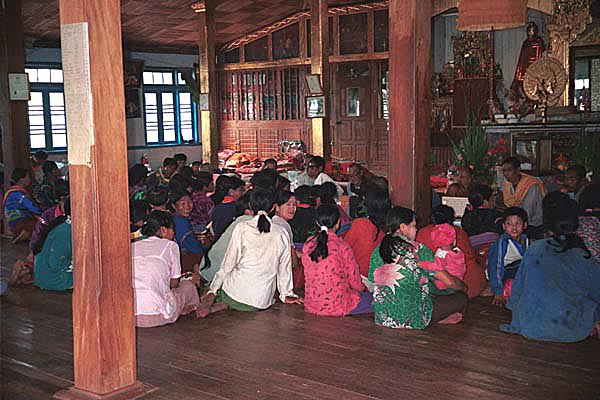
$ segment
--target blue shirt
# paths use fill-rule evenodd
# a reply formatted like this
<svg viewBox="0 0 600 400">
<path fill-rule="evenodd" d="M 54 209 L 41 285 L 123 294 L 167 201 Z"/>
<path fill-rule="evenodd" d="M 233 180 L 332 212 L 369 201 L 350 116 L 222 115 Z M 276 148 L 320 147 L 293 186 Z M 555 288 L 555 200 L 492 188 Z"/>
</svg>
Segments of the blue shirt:
<svg viewBox="0 0 600 400">
<path fill-rule="evenodd" d="M 512 239 L 507 233 L 503 233 L 490 247 L 488 254 L 487 270 L 490 286 L 495 294 L 502 294 L 503 288 L 503 282 L 505 259 L 507 254 L 509 243 L 514 245 L 521 257 L 521 259 L 527 249 L 528 240 L 525 235 L 520 236 L 522 245 L 518 242 Z"/>
<path fill-rule="evenodd" d="M 176 215 L 173 216 L 175 228 L 175 240 L 179 245 L 180 249 L 195 254 L 199 254 L 204 253 L 207 249 L 196 238 L 193 231 L 191 222 L 189 219 Z"/>
<path fill-rule="evenodd" d="M 501 330 L 511 333 L 517 333 L 532 339 L 565 342 L 574 342 L 586 339 L 600 316 L 600 266 L 591 258 L 585 258 L 585 251 L 576 248 L 561 253 L 556 251 L 558 247 L 552 245 L 552 238 L 534 242 L 523 258 L 512 286 L 512 290 L 507 305 L 513 312 L 511 324 L 501 326 Z"/>
<path fill-rule="evenodd" d="M 4 205 L 5 209 L 4 210 L 9 227 L 10 227 L 23 220 L 34 218 L 34 215 L 41 215 L 42 211 L 39 208 L 25 192 L 19 189 L 13 189 L 8 190 Z"/>
</svg>

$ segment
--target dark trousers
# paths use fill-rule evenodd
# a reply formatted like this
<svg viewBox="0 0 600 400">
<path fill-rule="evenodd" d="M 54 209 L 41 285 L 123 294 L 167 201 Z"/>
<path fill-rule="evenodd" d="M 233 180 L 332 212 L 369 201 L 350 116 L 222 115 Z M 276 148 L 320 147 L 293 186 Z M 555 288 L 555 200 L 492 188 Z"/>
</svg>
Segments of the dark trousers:
<svg viewBox="0 0 600 400">
<path fill-rule="evenodd" d="M 430 326 L 436 323 L 457 312 L 461 313 L 464 315 L 466 311 L 468 298 L 464 292 L 458 292 L 448 295 L 441 295 L 433 297 L 433 309 L 430 322 Z"/>
</svg>

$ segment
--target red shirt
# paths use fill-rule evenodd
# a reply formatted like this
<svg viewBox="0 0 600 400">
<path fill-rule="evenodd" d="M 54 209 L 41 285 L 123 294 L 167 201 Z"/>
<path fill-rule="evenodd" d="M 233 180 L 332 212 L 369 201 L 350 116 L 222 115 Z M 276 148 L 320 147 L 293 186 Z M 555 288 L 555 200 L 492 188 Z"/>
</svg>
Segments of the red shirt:
<svg viewBox="0 0 600 400">
<path fill-rule="evenodd" d="M 359 270 L 361 275 L 368 277 L 369 272 L 370 258 L 374 250 L 381 242 L 385 234 L 377 228 L 368 218 L 358 218 L 353 220 L 351 228 L 344 237 L 344 239 L 351 247 L 354 253 L 354 255 L 359 265 Z"/>
<path fill-rule="evenodd" d="M 328 255 L 325 259 L 321 259 L 317 262 L 313 262 L 310 257 L 310 253 L 315 249 L 317 241 L 315 236 L 308 239 L 304 246 L 302 260 L 304 268 L 305 286 L 304 306 L 306 311 L 313 314 L 327 316 L 341 316 L 346 315 L 356 308 L 360 301 L 360 296 L 358 292 L 364 289 L 360 276 L 357 263 L 351 248 L 344 240 L 338 237 L 333 233 L 328 233 Z"/>
</svg>

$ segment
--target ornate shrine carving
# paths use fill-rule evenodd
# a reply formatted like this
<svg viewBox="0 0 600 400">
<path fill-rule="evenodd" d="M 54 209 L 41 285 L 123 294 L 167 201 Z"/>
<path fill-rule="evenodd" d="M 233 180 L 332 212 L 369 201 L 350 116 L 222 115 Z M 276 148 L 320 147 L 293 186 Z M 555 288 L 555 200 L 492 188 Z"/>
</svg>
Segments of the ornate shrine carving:
<svg viewBox="0 0 600 400">
<path fill-rule="evenodd" d="M 546 124 L 547 120 L 546 110 L 548 106 L 555 105 L 561 97 L 568 82 L 568 78 L 562 65 L 556 58 L 546 56 L 539 59 L 529 66 L 525 75 L 523 87 L 526 95 L 530 99 L 538 102 L 538 106 L 541 112 L 542 122 Z"/>
<path fill-rule="evenodd" d="M 569 72 L 569 47 L 580 34 L 584 32 L 587 26 L 592 20 L 590 12 L 590 0 L 556 0 L 555 3 L 553 14 L 547 27 L 550 41 L 550 51 L 551 55 L 560 61 L 565 71 Z M 569 105 L 568 92 L 568 82 L 567 87 L 562 96 L 562 105 Z"/>
</svg>

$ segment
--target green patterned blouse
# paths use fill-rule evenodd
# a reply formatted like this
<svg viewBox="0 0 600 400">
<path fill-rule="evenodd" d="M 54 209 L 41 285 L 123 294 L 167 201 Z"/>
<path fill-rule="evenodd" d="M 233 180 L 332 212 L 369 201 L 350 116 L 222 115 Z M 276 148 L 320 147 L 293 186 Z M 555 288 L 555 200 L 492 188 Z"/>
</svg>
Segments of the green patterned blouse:
<svg viewBox="0 0 600 400">
<path fill-rule="evenodd" d="M 429 324 L 433 307 L 431 294 L 429 288 L 429 281 L 433 279 L 434 272 L 422 269 L 417 264 L 421 261 L 434 261 L 434 256 L 430 249 L 420 243 L 410 241 L 405 237 L 401 237 L 413 245 L 413 249 L 406 249 L 400 256 L 396 263 L 384 264 L 379 253 L 379 245 L 373 252 L 370 261 L 369 279 L 374 282 L 373 305 L 375 324 L 393 328 L 424 329 Z"/>
</svg>

